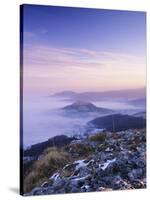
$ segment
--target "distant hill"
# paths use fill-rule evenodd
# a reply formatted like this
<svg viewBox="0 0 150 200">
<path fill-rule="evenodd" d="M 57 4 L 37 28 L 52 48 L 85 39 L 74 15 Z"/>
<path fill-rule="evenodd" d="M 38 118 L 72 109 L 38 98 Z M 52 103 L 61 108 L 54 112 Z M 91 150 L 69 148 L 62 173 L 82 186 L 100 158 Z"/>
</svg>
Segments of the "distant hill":
<svg viewBox="0 0 150 200">
<path fill-rule="evenodd" d="M 146 106 L 146 98 L 141 98 L 139 99 L 130 100 L 129 103 L 129 104 L 139 106 Z"/>
<path fill-rule="evenodd" d="M 60 135 L 49 139 L 49 140 L 39 143 L 32 145 L 28 150 L 27 148 L 24 152 L 24 156 L 28 156 L 35 157 L 35 158 L 39 156 L 42 152 L 43 153 L 44 150 L 49 147 L 61 147 L 65 145 L 70 144 L 70 142 L 76 139 L 77 138 L 72 137 L 68 137 L 64 135 Z"/>
<path fill-rule="evenodd" d="M 136 129 L 145 128 L 146 126 L 146 120 L 141 117 L 135 117 L 127 115 L 115 114 L 113 115 L 112 115 L 101 117 L 96 118 L 88 123 L 90 125 L 92 125 L 96 127 L 97 128 L 104 128 L 109 131 L 121 131 L 129 129 Z"/>
<path fill-rule="evenodd" d="M 71 91 L 61 91 L 63 92 L 59 92 L 52 95 L 51 97 L 69 97 L 70 98 L 76 96 L 78 93 Z"/>
<path fill-rule="evenodd" d="M 83 113 L 93 112 L 108 113 L 113 112 L 113 110 L 105 108 L 95 106 L 95 105 L 89 102 L 83 101 L 77 101 L 72 104 L 64 107 L 61 109 L 68 112 Z"/>
<path fill-rule="evenodd" d="M 144 110 L 143 112 L 139 112 L 134 114 L 133 116 L 138 117 L 144 117 L 142 118 L 146 119 L 146 112 Z"/>
<path fill-rule="evenodd" d="M 119 90 L 113 91 L 93 92 L 91 91 L 79 93 L 80 92 L 68 91 L 64 91 L 57 93 L 53 94 L 52 97 L 60 97 L 76 101 L 78 100 L 87 101 L 91 101 L 109 99 L 107 98 L 116 99 L 124 99 L 122 100 L 129 99 L 138 99 L 145 98 L 146 94 L 146 89 L 144 88 L 139 88 L 141 89 L 137 89 Z"/>
</svg>

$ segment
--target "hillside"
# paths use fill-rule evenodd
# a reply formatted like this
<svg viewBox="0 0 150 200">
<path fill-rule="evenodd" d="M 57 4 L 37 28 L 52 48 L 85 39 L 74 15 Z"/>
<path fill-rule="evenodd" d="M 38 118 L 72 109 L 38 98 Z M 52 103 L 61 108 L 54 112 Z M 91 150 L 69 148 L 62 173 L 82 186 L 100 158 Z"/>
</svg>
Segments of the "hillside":
<svg viewBox="0 0 150 200">
<path fill-rule="evenodd" d="M 146 188 L 146 129 L 135 130 L 131 130 L 128 130 L 114 133 L 105 131 L 106 132 L 101 132 L 78 141 L 73 141 L 69 144 L 61 148 L 47 148 L 44 152 L 28 171 L 28 174 L 26 175 L 24 180 L 25 196 L 36 195 L 69 193 L 84 192 L 101 191 L 122 190 L 131 189 Z"/>
<path fill-rule="evenodd" d="M 68 137 L 64 135 L 60 135 L 49 139 L 49 140 L 36 144 L 33 145 L 29 148 L 24 151 L 24 157 L 34 157 L 36 159 L 39 155 L 43 153 L 43 152 L 46 148 L 55 146 L 56 147 L 61 147 L 68 144 L 72 141 L 76 139 L 73 137 Z"/>
<path fill-rule="evenodd" d="M 96 128 L 104 128 L 109 131 L 120 131 L 129 129 L 133 129 L 138 128 L 138 129 L 147 127 L 146 126 L 146 120 L 141 117 L 136 117 L 127 115 L 115 114 L 114 115 L 110 115 L 102 117 L 100 117 L 96 118 L 88 123 L 90 125 L 94 126 Z"/>
<path fill-rule="evenodd" d="M 134 114 L 133 116 L 138 117 L 144 117 L 142 118 L 146 119 L 146 111 L 142 111 L 144 112 L 139 112 Z"/>
</svg>

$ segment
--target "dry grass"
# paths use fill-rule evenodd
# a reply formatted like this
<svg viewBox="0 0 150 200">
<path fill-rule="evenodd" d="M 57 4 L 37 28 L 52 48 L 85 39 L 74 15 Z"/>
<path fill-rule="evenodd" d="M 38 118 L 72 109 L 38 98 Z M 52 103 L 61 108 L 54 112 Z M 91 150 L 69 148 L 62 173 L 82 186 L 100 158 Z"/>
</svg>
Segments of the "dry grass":
<svg viewBox="0 0 150 200">
<path fill-rule="evenodd" d="M 98 133 L 89 137 L 89 140 L 93 142 L 99 142 L 97 143 L 101 142 L 100 143 L 105 141 L 106 137 L 106 133 Z"/>
<path fill-rule="evenodd" d="M 34 187 L 38 186 L 43 182 L 46 180 L 48 180 L 51 175 L 57 170 L 60 169 L 66 165 L 71 160 L 70 155 L 66 152 L 56 148 L 48 148 L 40 158 L 40 159 L 35 162 L 29 174 L 25 177 L 24 184 L 24 191 L 25 193 L 31 191 Z"/>
<path fill-rule="evenodd" d="M 74 144 L 70 144 L 69 147 L 69 152 L 73 155 L 78 155 L 79 157 L 83 157 L 89 155 L 92 151 L 93 153 L 93 150 L 91 146 L 81 143 L 78 143 Z"/>
</svg>

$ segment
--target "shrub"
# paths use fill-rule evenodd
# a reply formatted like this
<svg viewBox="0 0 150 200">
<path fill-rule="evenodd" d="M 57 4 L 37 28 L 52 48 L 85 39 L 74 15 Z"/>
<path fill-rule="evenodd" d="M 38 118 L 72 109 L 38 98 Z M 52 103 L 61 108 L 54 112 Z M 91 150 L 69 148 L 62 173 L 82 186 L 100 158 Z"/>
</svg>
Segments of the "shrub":
<svg viewBox="0 0 150 200">
<path fill-rule="evenodd" d="M 104 133 L 98 133 L 89 137 L 89 140 L 95 142 L 99 142 L 97 143 L 101 142 L 104 142 L 106 138 L 106 133 L 102 132 Z"/>
<path fill-rule="evenodd" d="M 93 152 L 93 148 L 90 146 L 86 144 L 81 143 L 77 143 L 75 144 L 70 144 L 69 147 L 69 151 L 71 154 L 75 156 L 75 155 L 82 156 L 80 157 L 88 155 L 92 152 Z"/>
</svg>

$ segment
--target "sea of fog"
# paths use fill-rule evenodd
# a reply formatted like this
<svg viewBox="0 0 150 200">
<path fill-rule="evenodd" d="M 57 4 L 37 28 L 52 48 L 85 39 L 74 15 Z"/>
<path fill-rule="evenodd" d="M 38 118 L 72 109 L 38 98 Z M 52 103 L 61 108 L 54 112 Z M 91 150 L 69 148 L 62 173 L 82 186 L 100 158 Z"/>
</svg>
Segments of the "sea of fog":
<svg viewBox="0 0 150 200">
<path fill-rule="evenodd" d="M 70 136 L 78 133 L 82 133 L 87 122 L 93 119 L 92 117 L 83 118 L 67 117 L 59 114 L 56 110 L 72 103 L 61 99 L 50 97 L 39 97 L 35 96 L 37 97 L 32 97 L 24 98 L 23 111 L 23 140 L 24 148 L 25 148 L 33 144 L 41 142 L 46 140 L 54 136 L 59 135 L 65 134 Z M 108 101 L 104 100 L 106 101 L 97 102 L 93 102 L 96 106 L 108 108 L 118 110 L 126 110 L 139 109 L 134 106 L 135 105 L 130 105 L 124 102 L 110 101 L 111 100 Z"/>
</svg>

